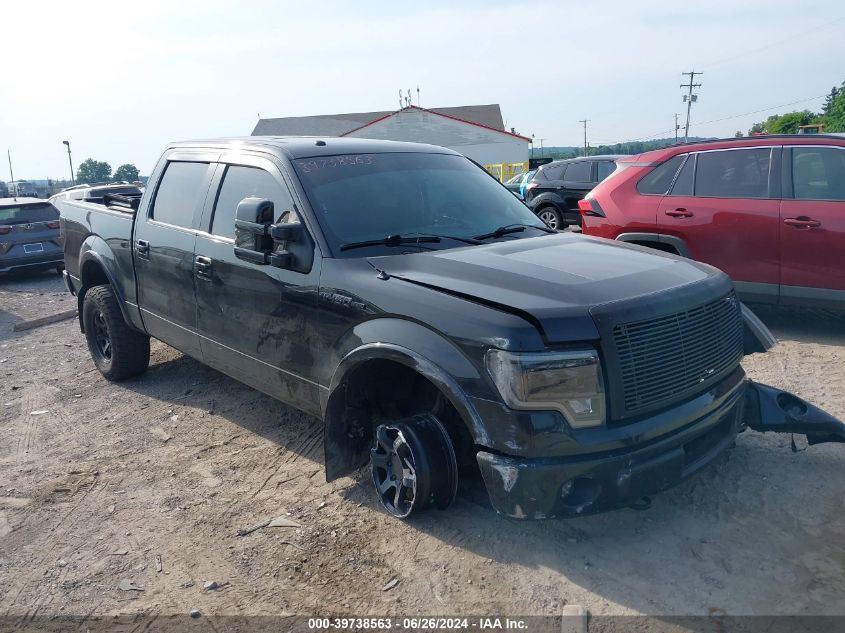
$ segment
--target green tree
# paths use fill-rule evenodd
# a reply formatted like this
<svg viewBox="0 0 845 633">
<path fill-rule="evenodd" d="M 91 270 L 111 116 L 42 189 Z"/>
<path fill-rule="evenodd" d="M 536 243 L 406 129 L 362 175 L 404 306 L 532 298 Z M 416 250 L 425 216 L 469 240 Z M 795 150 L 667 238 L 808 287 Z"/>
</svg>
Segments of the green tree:
<svg viewBox="0 0 845 633">
<path fill-rule="evenodd" d="M 845 132 L 845 81 L 839 90 L 831 105 L 829 112 L 826 112 L 826 124 L 827 122 L 826 132 Z"/>
<path fill-rule="evenodd" d="M 760 122 L 753 124 L 749 131 L 749 136 L 753 135 L 756 133 L 761 133 L 765 131 L 765 122 Z"/>
<path fill-rule="evenodd" d="M 766 132 L 770 134 L 797 134 L 799 126 L 807 125 L 812 123 L 823 122 L 823 117 L 808 110 L 798 111 L 790 112 L 780 115 L 771 115 L 765 122 L 754 124 L 748 133 L 751 134 L 757 132 Z"/>
<path fill-rule="evenodd" d="M 139 170 L 132 164 L 122 164 L 115 171 L 113 177 L 114 181 L 126 181 L 131 182 L 139 180 Z"/>
<path fill-rule="evenodd" d="M 111 180 L 112 168 L 107 162 L 97 161 L 89 157 L 79 165 L 76 180 L 78 184 L 85 183 L 107 182 Z"/>
<path fill-rule="evenodd" d="M 834 104 L 836 100 L 840 93 L 840 88 L 834 86 L 826 97 L 823 107 L 822 114 L 826 116 L 830 115 Z"/>
</svg>

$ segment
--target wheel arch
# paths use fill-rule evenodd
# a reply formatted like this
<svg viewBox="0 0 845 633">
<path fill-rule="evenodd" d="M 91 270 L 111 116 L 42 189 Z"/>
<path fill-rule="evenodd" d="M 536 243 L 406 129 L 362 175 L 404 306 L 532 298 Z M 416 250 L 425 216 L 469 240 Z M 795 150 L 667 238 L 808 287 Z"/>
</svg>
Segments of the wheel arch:
<svg viewBox="0 0 845 633">
<path fill-rule="evenodd" d="M 366 464 L 370 439 L 366 432 L 372 427 L 373 418 L 357 415 L 361 411 L 352 406 L 355 401 L 355 393 L 349 393 L 349 389 L 356 389 L 357 379 L 369 377 L 372 371 L 383 371 L 391 366 L 405 369 L 419 379 L 427 382 L 442 395 L 456 414 L 461 428 L 450 429 L 459 432 L 464 431 L 472 443 L 484 443 L 487 436 L 481 418 L 457 380 L 438 364 L 410 348 L 394 343 L 371 342 L 360 345 L 344 356 L 334 373 L 323 410 L 326 479 L 331 481 L 349 473 Z M 398 373 L 390 375 L 390 380 L 398 380 Z"/>
<path fill-rule="evenodd" d="M 77 294 L 79 323 L 81 330 L 84 334 L 84 324 L 82 318 L 82 308 L 87 290 L 97 285 L 110 285 L 116 294 L 122 315 L 127 323 L 132 323 L 126 310 L 124 289 L 118 284 L 112 270 L 114 263 L 114 255 L 106 242 L 98 236 L 91 235 L 83 242 L 80 252 L 79 262 L 80 288 Z"/>
</svg>

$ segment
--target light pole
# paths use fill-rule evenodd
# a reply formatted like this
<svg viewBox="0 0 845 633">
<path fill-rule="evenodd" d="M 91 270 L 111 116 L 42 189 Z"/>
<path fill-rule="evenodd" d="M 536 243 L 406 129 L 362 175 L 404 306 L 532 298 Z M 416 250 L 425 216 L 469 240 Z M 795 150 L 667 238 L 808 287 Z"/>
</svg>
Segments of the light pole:
<svg viewBox="0 0 845 633">
<path fill-rule="evenodd" d="M 73 166 L 69 141 L 65 140 L 61 142 L 67 146 L 68 157 L 69 161 L 71 175 L 71 179 L 72 185 L 75 185 L 75 182 Z"/>
</svg>

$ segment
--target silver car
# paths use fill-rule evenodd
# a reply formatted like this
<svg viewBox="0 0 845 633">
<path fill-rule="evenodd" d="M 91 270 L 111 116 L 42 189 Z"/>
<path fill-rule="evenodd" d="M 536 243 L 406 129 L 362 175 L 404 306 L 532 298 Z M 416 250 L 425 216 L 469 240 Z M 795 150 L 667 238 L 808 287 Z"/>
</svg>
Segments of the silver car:
<svg viewBox="0 0 845 633">
<path fill-rule="evenodd" d="M 60 215 L 56 208 L 48 201 L 28 198 L 0 198 L 0 274 L 16 270 L 32 270 L 54 268 L 60 271 L 64 266 L 63 251 L 60 244 Z"/>
</svg>

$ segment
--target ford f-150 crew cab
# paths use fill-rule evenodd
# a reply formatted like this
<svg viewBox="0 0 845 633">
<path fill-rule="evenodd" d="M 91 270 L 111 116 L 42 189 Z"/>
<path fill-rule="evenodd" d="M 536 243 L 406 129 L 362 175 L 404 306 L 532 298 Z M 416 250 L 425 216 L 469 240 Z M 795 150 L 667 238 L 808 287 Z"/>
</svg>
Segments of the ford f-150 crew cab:
<svg viewBox="0 0 845 633">
<path fill-rule="evenodd" d="M 210 366 L 324 421 L 325 472 L 330 481 L 369 464 L 376 493 L 386 511 L 401 518 L 426 507 L 444 508 L 452 502 L 462 473 L 479 468 L 495 510 L 514 518 L 568 517 L 643 503 L 644 496 L 668 488 L 712 462 L 744 429 L 804 433 L 811 443 L 845 440 L 845 425 L 795 396 L 748 380 L 740 365 L 745 350 L 762 351 L 773 343 L 767 330 L 735 297 L 729 277 L 708 265 L 626 244 L 551 230 L 509 191 L 470 160 L 445 148 L 362 139 L 252 137 L 171 144 L 160 158 L 140 201 L 109 195 L 102 204 L 64 199 L 60 204 L 67 288 L 78 297 L 80 323 L 96 366 L 109 381 L 141 375 L 149 363 L 149 339 L 153 336 Z"/>
</svg>

